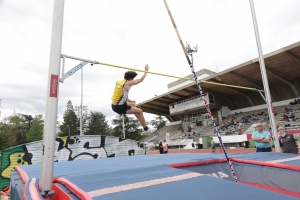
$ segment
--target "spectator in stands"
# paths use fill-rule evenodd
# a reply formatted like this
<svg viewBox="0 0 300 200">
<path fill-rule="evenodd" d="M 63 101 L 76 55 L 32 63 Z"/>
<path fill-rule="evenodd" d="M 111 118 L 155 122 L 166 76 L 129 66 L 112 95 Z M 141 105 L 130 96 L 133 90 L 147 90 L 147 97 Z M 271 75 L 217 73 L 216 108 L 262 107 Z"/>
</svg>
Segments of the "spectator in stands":
<svg viewBox="0 0 300 200">
<path fill-rule="evenodd" d="M 160 154 L 164 154 L 164 150 L 162 141 L 159 141 L 159 150 Z"/>
<path fill-rule="evenodd" d="M 167 145 L 166 140 L 164 140 L 163 144 L 164 154 L 167 154 L 168 152 L 168 143 Z"/>
<path fill-rule="evenodd" d="M 212 153 L 215 153 L 215 144 L 212 137 L 210 137 L 211 144 L 210 148 L 212 149 Z"/>
<path fill-rule="evenodd" d="M 242 135 L 242 129 L 239 129 L 239 135 Z"/>
<path fill-rule="evenodd" d="M 285 121 L 289 121 L 288 118 L 288 117 L 285 113 L 282 117 L 283 120 Z"/>
<path fill-rule="evenodd" d="M 232 121 L 236 118 L 235 117 L 233 114 L 232 117 L 231 115 Z"/>
<path fill-rule="evenodd" d="M 247 124 L 249 119 L 248 117 L 245 117 L 245 124 Z"/>
<path fill-rule="evenodd" d="M 268 130 L 270 133 L 272 129 L 271 126 L 268 126 Z"/>
<path fill-rule="evenodd" d="M 228 129 L 225 134 L 225 135 L 229 135 Z"/>
<path fill-rule="evenodd" d="M 284 109 L 284 113 L 287 113 L 289 110 L 286 106 Z"/>
<path fill-rule="evenodd" d="M 274 116 L 276 116 L 278 114 L 276 110 L 276 109 L 273 108 L 272 113 L 273 111 Z"/>
<path fill-rule="evenodd" d="M 296 99 L 298 98 L 294 99 L 294 105 L 298 104 L 298 99 Z"/>
<path fill-rule="evenodd" d="M 257 123 L 256 126 L 256 130 L 258 131 L 254 131 L 252 134 L 252 138 L 255 142 L 256 148 L 256 152 L 272 152 L 272 150 L 270 144 L 271 137 L 269 132 L 262 129 L 264 129 L 261 123 Z"/>
<path fill-rule="evenodd" d="M 299 154 L 300 145 L 298 140 L 297 139 L 293 134 L 287 134 L 284 127 L 280 126 L 279 128 L 278 126 L 279 139 L 280 146 L 283 153 L 288 153 Z"/>
<path fill-rule="evenodd" d="M 295 120 L 295 116 L 293 112 L 292 112 L 290 116 L 290 120 L 291 118 L 293 122 Z"/>
</svg>

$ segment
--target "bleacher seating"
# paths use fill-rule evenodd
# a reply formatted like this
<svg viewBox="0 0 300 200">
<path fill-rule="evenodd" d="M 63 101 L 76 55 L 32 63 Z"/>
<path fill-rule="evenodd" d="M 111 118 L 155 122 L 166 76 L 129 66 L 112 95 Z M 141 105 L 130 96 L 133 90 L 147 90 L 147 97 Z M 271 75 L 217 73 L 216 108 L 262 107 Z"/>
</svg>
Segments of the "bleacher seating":
<svg viewBox="0 0 300 200">
<path fill-rule="evenodd" d="M 230 115 L 222 120 L 222 122 L 218 125 L 218 129 L 221 136 L 226 136 L 226 131 L 224 128 L 223 130 L 219 127 L 224 123 L 231 131 L 231 135 L 235 135 L 239 134 L 240 129 L 243 134 L 251 134 L 253 130 L 248 129 L 253 125 L 259 122 L 264 125 L 264 129 L 269 131 L 271 126 L 270 125 L 268 113 L 268 108 L 246 112 L 235 113 L 234 115 Z M 164 127 L 156 131 L 147 137 L 142 141 L 147 142 L 154 142 L 155 145 L 160 140 L 164 140 L 166 137 L 166 133 L 169 132 L 170 134 L 170 141 L 175 144 L 181 143 L 187 139 L 192 139 L 195 141 L 199 141 L 199 137 L 204 136 L 215 136 L 214 129 L 211 125 L 205 126 L 193 126 L 191 132 L 187 132 L 187 130 L 182 131 L 182 124 L 173 125 Z M 294 105 L 285 105 L 274 107 L 278 114 L 275 117 L 276 125 L 283 126 L 288 130 L 295 130 L 300 129 L 300 104 Z M 295 116 L 295 120 L 293 121 L 289 118 L 289 120 L 283 120 L 282 117 L 285 113 L 289 117 L 292 111 Z M 234 116 L 233 122 L 238 122 L 234 128 L 230 124 L 232 120 L 232 116 Z M 246 124 L 244 120 L 247 116 L 249 119 Z M 286 107 L 289 111 L 284 111 Z"/>
</svg>

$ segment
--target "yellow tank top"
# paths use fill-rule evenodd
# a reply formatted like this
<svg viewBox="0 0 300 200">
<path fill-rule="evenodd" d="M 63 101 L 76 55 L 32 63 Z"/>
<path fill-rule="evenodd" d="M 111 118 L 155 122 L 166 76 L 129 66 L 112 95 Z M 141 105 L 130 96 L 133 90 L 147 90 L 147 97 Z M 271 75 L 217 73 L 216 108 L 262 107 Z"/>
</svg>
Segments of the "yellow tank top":
<svg viewBox="0 0 300 200">
<path fill-rule="evenodd" d="M 114 93 L 111 99 L 114 104 L 118 104 L 120 105 L 125 103 L 127 99 L 128 95 L 126 91 L 126 95 L 124 95 L 124 91 L 123 89 L 126 82 L 126 80 L 119 80 L 121 81 L 117 81 L 115 85 L 114 92 Z"/>
</svg>

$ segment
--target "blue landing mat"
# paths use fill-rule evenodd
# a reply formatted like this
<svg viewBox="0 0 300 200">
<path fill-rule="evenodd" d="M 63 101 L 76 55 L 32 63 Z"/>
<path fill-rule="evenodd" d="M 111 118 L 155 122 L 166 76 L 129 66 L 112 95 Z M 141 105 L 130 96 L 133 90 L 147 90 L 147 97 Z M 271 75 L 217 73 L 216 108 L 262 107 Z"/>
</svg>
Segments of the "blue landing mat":
<svg viewBox="0 0 300 200">
<path fill-rule="evenodd" d="M 297 199 L 297 198 L 253 187 L 233 182 L 212 177 L 206 175 L 159 184 L 154 184 L 139 189 L 139 185 L 150 183 L 156 180 L 173 177 L 179 177 L 183 175 L 188 175 L 194 172 L 183 169 L 178 169 L 169 167 L 170 164 L 174 164 L 204 161 L 209 160 L 224 159 L 224 155 L 220 154 L 195 154 L 184 153 L 180 154 L 173 154 L 151 155 L 124 157 L 109 158 L 93 160 L 81 160 L 69 162 L 61 162 L 55 163 L 54 172 L 54 177 L 64 177 L 76 185 L 87 193 L 98 190 L 105 190 L 110 187 L 114 192 L 98 196 L 93 197 L 93 199 L 183 199 L 187 199 L 191 200 L 196 199 L 229 199 L 236 200 L 271 199 L 269 200 Z M 247 160 L 268 161 L 291 158 L 295 157 L 295 155 L 282 154 L 276 153 L 250 153 L 248 154 L 235 154 L 229 155 L 229 157 Z M 39 177 L 40 164 L 20 167 L 31 177 Z M 125 191 L 121 191 L 117 190 L 116 186 L 127 186 L 134 183 L 138 183 L 136 188 Z M 283 164 L 300 165 L 300 161 L 288 161 Z"/>
</svg>

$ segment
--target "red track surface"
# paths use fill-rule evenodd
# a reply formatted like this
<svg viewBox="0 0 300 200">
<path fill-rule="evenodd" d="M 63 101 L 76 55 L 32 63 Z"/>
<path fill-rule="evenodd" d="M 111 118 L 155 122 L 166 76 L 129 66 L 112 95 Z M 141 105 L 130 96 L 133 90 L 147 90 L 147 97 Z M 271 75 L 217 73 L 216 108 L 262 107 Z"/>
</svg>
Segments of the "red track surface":
<svg viewBox="0 0 300 200">
<path fill-rule="evenodd" d="M 167 153 L 211 153 L 211 149 L 169 149 L 169 152 Z M 237 148 L 235 149 L 226 149 L 226 152 L 232 154 L 240 154 L 247 153 L 256 152 L 256 149 L 254 148 Z M 153 151 L 147 151 L 147 154 L 159 154 L 159 151 L 157 150 Z M 220 149 L 216 149 L 216 153 L 218 154 L 222 153 L 223 155 L 223 150 L 221 153 Z M 275 150 L 276 149 L 272 148 L 272 151 L 275 152 Z"/>
</svg>

